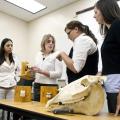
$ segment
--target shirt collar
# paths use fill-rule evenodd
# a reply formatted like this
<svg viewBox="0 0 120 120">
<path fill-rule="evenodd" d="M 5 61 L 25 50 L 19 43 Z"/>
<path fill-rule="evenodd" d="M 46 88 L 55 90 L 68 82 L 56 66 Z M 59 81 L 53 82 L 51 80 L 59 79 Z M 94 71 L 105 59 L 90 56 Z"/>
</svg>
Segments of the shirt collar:
<svg viewBox="0 0 120 120">
<path fill-rule="evenodd" d="M 81 37 L 87 35 L 84 33 L 81 34 L 73 41 L 76 42 L 78 38 L 79 40 Z"/>
</svg>

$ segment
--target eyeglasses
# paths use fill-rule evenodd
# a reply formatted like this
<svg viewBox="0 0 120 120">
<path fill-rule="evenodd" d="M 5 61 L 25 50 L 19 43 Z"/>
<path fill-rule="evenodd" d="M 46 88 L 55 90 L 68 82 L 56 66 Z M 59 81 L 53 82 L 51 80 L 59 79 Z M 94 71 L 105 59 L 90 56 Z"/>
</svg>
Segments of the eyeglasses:
<svg viewBox="0 0 120 120">
<path fill-rule="evenodd" d="M 71 35 L 70 34 L 72 30 L 68 31 L 70 32 L 66 32 L 67 35 Z"/>
</svg>

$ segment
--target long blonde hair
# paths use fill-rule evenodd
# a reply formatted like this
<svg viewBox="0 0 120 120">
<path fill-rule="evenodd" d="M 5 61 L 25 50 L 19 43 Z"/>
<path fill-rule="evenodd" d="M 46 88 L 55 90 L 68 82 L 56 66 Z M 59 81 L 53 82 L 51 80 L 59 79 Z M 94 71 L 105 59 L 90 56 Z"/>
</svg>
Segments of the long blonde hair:
<svg viewBox="0 0 120 120">
<path fill-rule="evenodd" d="M 45 52 L 45 43 L 49 40 L 50 36 L 52 38 L 54 43 L 54 47 L 52 51 L 53 53 L 55 50 L 55 39 L 53 35 L 49 34 L 45 34 L 42 39 L 41 44 L 41 51 L 44 52 Z"/>
</svg>

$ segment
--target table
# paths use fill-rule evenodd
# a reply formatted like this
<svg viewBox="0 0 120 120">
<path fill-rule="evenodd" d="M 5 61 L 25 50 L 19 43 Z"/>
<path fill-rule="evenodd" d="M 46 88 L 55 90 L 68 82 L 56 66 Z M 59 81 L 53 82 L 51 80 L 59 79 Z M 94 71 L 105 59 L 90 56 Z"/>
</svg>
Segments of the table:
<svg viewBox="0 0 120 120">
<path fill-rule="evenodd" d="M 54 114 L 50 112 L 46 111 L 45 105 L 40 103 L 41 102 L 34 102 L 36 101 L 28 102 L 14 102 L 14 100 L 0 100 L 0 109 L 2 109 L 12 112 L 16 112 L 24 116 L 38 119 L 39 120 L 120 120 L 120 116 L 116 116 L 116 118 L 113 114 L 101 113 L 99 115 L 95 116 L 89 116 L 78 114 L 63 114 L 65 115 L 58 114 Z"/>
</svg>

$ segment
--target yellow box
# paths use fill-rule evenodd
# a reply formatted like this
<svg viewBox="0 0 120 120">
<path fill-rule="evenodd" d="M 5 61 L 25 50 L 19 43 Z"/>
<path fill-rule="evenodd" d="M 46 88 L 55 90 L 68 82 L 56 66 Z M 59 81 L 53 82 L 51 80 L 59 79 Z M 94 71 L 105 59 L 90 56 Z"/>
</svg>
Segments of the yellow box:
<svg viewBox="0 0 120 120">
<path fill-rule="evenodd" d="M 16 86 L 15 88 L 14 101 L 19 102 L 30 102 L 32 99 L 32 90 L 31 86 Z"/>
<path fill-rule="evenodd" d="M 55 96 L 58 92 L 58 86 L 41 86 L 40 89 L 40 102 L 43 103 L 47 103 L 47 101 Z"/>
</svg>

